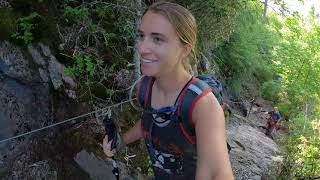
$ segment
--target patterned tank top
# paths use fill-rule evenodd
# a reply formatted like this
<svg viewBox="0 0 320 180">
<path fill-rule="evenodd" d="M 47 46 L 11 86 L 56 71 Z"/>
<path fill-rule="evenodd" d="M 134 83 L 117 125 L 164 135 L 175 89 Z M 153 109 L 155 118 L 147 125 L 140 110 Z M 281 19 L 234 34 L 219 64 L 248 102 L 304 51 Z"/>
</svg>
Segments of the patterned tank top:
<svg viewBox="0 0 320 180">
<path fill-rule="evenodd" d="M 168 180 L 172 179 L 177 180 L 179 179 L 184 180 L 189 180 L 195 179 L 196 165 L 196 144 L 190 144 L 186 139 L 181 130 L 177 113 L 177 109 L 173 112 L 165 113 L 160 113 L 151 107 L 151 103 L 152 91 L 148 98 L 147 103 L 141 118 L 142 129 L 145 141 L 149 154 L 151 160 L 155 178 L 157 180 Z M 174 106 L 177 107 L 177 101 Z M 180 95 L 176 98 L 178 99 Z"/>
</svg>

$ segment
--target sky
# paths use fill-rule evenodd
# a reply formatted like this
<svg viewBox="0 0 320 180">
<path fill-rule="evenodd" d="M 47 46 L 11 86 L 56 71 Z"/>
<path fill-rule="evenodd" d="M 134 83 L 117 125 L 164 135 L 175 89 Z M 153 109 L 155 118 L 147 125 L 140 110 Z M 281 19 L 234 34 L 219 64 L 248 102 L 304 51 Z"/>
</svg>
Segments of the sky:
<svg viewBox="0 0 320 180">
<path fill-rule="evenodd" d="M 297 0 L 284 0 L 284 1 L 287 5 L 290 11 L 298 11 L 302 16 L 307 17 L 308 14 L 311 9 L 312 6 L 316 7 L 315 8 L 316 14 L 320 14 L 320 0 L 304 0 L 304 3 L 300 2 Z M 270 2 L 270 6 L 274 7 L 274 9 L 277 9 L 273 3 L 274 0 L 273 0 Z M 320 18 L 317 19 L 320 21 Z"/>
</svg>

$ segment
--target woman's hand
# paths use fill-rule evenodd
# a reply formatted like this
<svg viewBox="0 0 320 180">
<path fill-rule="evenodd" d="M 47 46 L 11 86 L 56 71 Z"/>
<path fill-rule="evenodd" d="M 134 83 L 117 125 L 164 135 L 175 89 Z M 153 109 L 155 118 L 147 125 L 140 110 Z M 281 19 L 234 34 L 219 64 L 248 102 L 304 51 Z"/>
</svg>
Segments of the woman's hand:
<svg viewBox="0 0 320 180">
<path fill-rule="evenodd" d="M 109 143 L 108 140 L 108 136 L 106 135 L 103 140 L 103 144 L 102 145 L 104 153 L 109 157 L 113 157 L 117 150 L 119 150 L 124 147 L 128 144 L 142 138 L 143 136 L 141 126 L 141 120 L 140 120 L 135 124 L 136 125 L 132 128 L 126 133 L 125 133 L 122 138 L 118 132 L 116 140 L 117 138 L 116 146 L 115 148 L 111 150 L 111 146 L 113 141 L 112 139 Z"/>
<path fill-rule="evenodd" d="M 111 150 L 111 145 L 113 140 L 112 140 L 108 142 L 108 136 L 106 135 L 103 140 L 103 150 L 105 154 L 109 157 L 115 156 L 113 155 L 116 153 L 116 149 L 115 148 Z"/>
</svg>

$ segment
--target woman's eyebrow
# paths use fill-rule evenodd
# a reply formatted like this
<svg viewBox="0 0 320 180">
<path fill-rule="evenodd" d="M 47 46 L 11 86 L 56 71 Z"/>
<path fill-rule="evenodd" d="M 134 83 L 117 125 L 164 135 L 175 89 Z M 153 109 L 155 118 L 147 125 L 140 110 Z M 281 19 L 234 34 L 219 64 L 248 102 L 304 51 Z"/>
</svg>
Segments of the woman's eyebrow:
<svg viewBox="0 0 320 180">
<path fill-rule="evenodd" d="M 151 35 L 155 36 L 159 36 L 166 37 L 165 35 L 160 33 L 154 32 L 152 32 Z"/>
<path fill-rule="evenodd" d="M 151 32 L 151 36 L 159 36 L 165 38 L 167 38 L 167 36 L 161 33 L 157 32 Z M 144 34 L 144 32 L 140 29 L 137 30 L 139 34 Z"/>
</svg>

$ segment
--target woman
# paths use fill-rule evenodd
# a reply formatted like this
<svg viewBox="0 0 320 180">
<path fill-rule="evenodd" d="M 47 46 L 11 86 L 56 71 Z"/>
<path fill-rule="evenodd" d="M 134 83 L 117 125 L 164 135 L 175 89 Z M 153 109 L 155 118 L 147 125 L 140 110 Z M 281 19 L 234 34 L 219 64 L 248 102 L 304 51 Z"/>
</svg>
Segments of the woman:
<svg viewBox="0 0 320 180">
<path fill-rule="evenodd" d="M 150 157 L 152 161 L 155 179 L 196 179 L 200 180 L 219 179 L 233 179 L 232 171 L 228 157 L 225 132 L 224 117 L 223 112 L 215 96 L 211 93 L 203 94 L 196 103 L 192 112 L 192 122 L 194 126 L 196 144 L 187 144 L 187 141 L 182 138 L 183 133 L 179 127 L 175 125 L 174 121 L 171 116 L 163 117 L 157 120 L 157 111 L 147 111 L 146 109 L 152 110 L 167 109 L 175 106 L 178 98 L 180 94 L 186 86 L 193 78 L 191 74 L 185 68 L 186 62 L 193 52 L 195 48 L 197 31 L 195 20 L 191 13 L 183 7 L 177 4 L 166 2 L 159 2 L 150 6 L 143 16 L 139 30 L 139 40 L 137 45 L 141 60 L 141 69 L 143 74 L 147 77 L 153 77 L 153 83 L 150 89 L 150 97 L 142 117 L 122 138 L 124 144 L 128 144 L 142 138 L 145 138 Z M 111 157 L 115 152 L 114 150 L 110 151 L 112 141 L 108 142 L 108 137 L 106 136 L 103 142 L 104 153 Z"/>
</svg>

